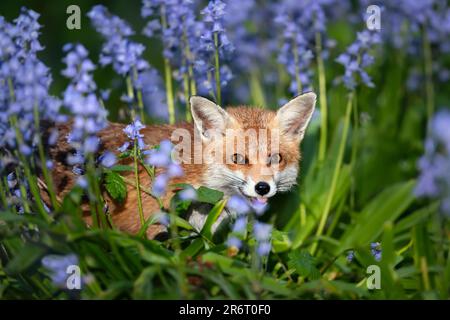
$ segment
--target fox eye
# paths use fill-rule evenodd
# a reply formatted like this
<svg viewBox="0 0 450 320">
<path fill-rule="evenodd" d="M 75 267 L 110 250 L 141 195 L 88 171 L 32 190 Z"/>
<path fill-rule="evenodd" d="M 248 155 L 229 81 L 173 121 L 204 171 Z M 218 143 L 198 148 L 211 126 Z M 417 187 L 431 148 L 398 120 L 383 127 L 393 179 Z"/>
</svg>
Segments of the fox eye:
<svg viewBox="0 0 450 320">
<path fill-rule="evenodd" d="M 243 155 L 236 153 L 234 155 L 233 153 L 232 159 L 233 163 L 238 164 L 246 164 L 246 159 Z"/>
<path fill-rule="evenodd" d="M 281 154 L 277 153 L 274 154 L 269 157 L 269 164 L 274 165 L 274 164 L 278 164 L 282 161 L 282 157 Z"/>
</svg>

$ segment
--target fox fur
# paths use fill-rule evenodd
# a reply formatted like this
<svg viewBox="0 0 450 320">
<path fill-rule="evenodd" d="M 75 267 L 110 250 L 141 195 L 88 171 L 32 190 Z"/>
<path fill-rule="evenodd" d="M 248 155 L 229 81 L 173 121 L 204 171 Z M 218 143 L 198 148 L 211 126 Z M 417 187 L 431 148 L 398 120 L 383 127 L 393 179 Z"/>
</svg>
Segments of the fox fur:
<svg viewBox="0 0 450 320">
<path fill-rule="evenodd" d="M 191 139 L 191 150 L 195 150 L 194 143 L 200 143 L 205 149 L 220 142 L 233 150 L 236 141 L 227 137 L 229 129 L 234 130 L 256 129 L 258 141 L 261 128 L 269 134 L 276 129 L 280 132 L 276 167 L 271 164 L 270 143 L 265 140 L 253 147 L 245 141 L 245 151 L 238 155 L 241 162 L 232 161 L 228 158 L 210 163 L 194 163 L 195 151 L 188 155 L 192 161 L 180 162 L 185 175 L 170 181 L 171 185 L 178 183 L 188 183 L 195 187 L 206 186 L 223 192 L 227 196 L 239 194 L 251 199 L 265 201 L 277 193 L 287 191 L 296 183 L 301 155 L 299 147 L 315 107 L 316 95 L 311 92 L 296 97 L 287 103 L 277 111 L 241 106 L 224 109 L 205 98 L 195 96 L 190 99 L 193 122 L 170 125 L 148 125 L 140 131 L 147 146 L 155 146 L 165 139 L 171 139 L 175 130 L 180 130 L 193 136 L 200 136 L 199 140 Z M 77 179 L 66 159 L 74 151 L 67 141 L 67 137 L 71 130 L 71 124 L 56 125 L 59 134 L 57 143 L 48 150 L 54 164 L 52 172 L 55 188 L 59 199 L 75 185 Z M 106 192 L 103 193 L 107 208 L 115 227 L 121 230 L 135 234 L 140 228 L 136 187 L 127 184 L 128 192 L 126 199 L 121 203 L 110 198 Z M 126 125 L 117 123 L 109 123 L 108 127 L 99 132 L 100 144 L 100 153 L 106 150 L 114 152 L 128 140 L 123 130 Z M 141 192 L 144 215 L 146 219 L 160 210 L 156 200 L 146 192 Z M 200 206 L 190 212 L 188 219 L 197 229 L 202 227 L 208 211 Z M 151 239 L 165 231 L 165 227 L 159 224 L 151 224 L 147 231 L 147 237 Z M 152 182 L 145 169 L 141 167 L 139 173 L 142 186 L 150 187 Z M 255 185 L 259 182 L 266 182 L 270 190 L 262 196 L 255 192 Z M 164 207 L 168 207 L 170 200 L 174 193 L 174 188 L 170 188 L 162 200 Z M 224 212 L 219 218 L 215 226 L 223 222 L 232 213 Z M 262 158 L 252 159 L 252 148 L 257 148 Z M 89 226 L 93 223 L 87 209 L 83 218 Z M 134 172 L 126 172 L 120 173 L 126 178 L 134 181 Z M 131 160 L 122 160 L 121 164 L 132 165 Z M 234 158 L 231 160 L 236 160 L 236 153 L 232 153 Z M 175 146 L 178 141 L 171 141 Z M 43 193 L 44 200 L 48 197 Z M 223 157 L 227 157 L 225 151 Z M 213 134 L 207 132 L 212 130 Z"/>
</svg>

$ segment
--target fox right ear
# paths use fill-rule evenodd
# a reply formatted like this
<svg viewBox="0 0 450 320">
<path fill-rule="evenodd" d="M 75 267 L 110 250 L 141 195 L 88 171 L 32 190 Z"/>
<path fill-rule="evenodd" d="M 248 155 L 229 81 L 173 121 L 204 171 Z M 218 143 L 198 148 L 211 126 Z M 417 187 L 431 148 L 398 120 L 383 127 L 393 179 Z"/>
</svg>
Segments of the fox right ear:
<svg viewBox="0 0 450 320">
<path fill-rule="evenodd" d="M 306 129 L 314 111 L 316 100 L 316 94 L 312 92 L 308 92 L 300 95 L 292 99 L 279 109 L 277 113 L 277 119 L 283 134 L 297 139 L 302 140 Z"/>
<path fill-rule="evenodd" d="M 202 139 L 210 139 L 214 132 L 222 134 L 224 133 L 227 126 L 231 119 L 227 112 L 223 108 L 211 101 L 203 97 L 197 96 L 193 96 L 190 98 L 191 112 L 192 116 L 196 127 L 202 135 Z"/>
</svg>

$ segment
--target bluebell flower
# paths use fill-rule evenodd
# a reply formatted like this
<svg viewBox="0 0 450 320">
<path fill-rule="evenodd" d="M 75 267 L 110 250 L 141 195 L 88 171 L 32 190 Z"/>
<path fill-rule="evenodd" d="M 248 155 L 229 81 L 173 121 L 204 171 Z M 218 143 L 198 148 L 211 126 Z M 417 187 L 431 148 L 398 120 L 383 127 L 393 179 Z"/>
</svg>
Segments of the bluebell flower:
<svg viewBox="0 0 450 320">
<path fill-rule="evenodd" d="M 166 100 L 166 96 L 162 82 L 161 78 L 157 71 L 153 69 L 149 69 L 139 73 L 138 77 L 135 82 L 135 87 L 142 91 L 142 96 L 144 107 L 148 114 L 157 119 L 164 120 L 168 120 L 169 117 L 168 112 Z"/>
<path fill-rule="evenodd" d="M 262 242 L 267 241 L 271 238 L 272 226 L 269 224 L 263 223 L 258 221 L 254 223 L 253 230 L 253 231 L 255 238 L 258 242 Z"/>
<path fill-rule="evenodd" d="M 184 175 L 182 167 L 179 164 L 175 163 L 171 163 L 167 168 L 166 173 L 167 171 L 167 175 L 171 178 L 180 177 Z"/>
<path fill-rule="evenodd" d="M 274 17 L 274 22 L 279 31 L 281 46 L 278 55 L 278 62 L 284 66 L 291 79 L 290 88 L 290 92 L 294 94 L 299 94 L 298 90 L 307 91 L 313 90 L 311 80 L 313 75 L 311 65 L 312 61 L 315 56 L 316 34 L 321 34 L 322 42 L 322 58 L 328 57 L 328 51 L 333 45 L 333 41 L 329 41 L 325 32 L 328 21 L 340 16 L 339 10 L 347 10 L 348 5 L 330 0 L 308 0 L 304 1 L 286 0 L 282 0 L 281 2 L 273 5 Z"/>
<path fill-rule="evenodd" d="M 353 250 L 350 250 L 347 254 L 346 258 L 348 262 L 352 262 L 354 258 L 355 254 Z"/>
<path fill-rule="evenodd" d="M 226 242 L 226 244 L 229 248 L 233 247 L 239 249 L 242 247 L 242 241 L 236 237 L 229 237 Z"/>
<path fill-rule="evenodd" d="M 201 33 L 198 45 L 198 51 L 197 55 L 198 61 L 196 61 L 194 67 L 199 77 L 197 81 L 199 84 L 200 93 L 209 93 L 216 85 L 213 75 L 215 71 L 214 56 L 217 49 L 221 61 L 220 71 L 219 69 L 221 83 L 219 85 L 222 87 L 226 86 L 232 77 L 231 69 L 226 64 L 227 60 L 231 58 L 235 48 L 229 39 L 224 24 L 224 17 L 226 13 L 226 3 L 220 0 L 210 0 L 207 6 L 200 11 L 202 16 Z M 218 39 L 217 48 L 214 40 L 215 34 Z"/>
<path fill-rule="evenodd" d="M 164 169 L 163 173 L 160 173 L 155 179 L 153 183 L 153 191 L 154 195 L 159 197 L 165 194 L 170 179 L 180 177 L 184 174 L 181 166 L 172 159 L 172 150 L 173 146 L 169 140 L 163 140 L 157 149 L 153 149 L 146 152 L 147 157 L 146 159 L 146 163 L 157 168 Z"/>
<path fill-rule="evenodd" d="M 128 75 L 134 68 L 138 72 L 149 68 L 148 63 L 141 57 L 145 48 L 143 45 L 129 40 L 129 36 L 134 34 L 132 28 L 123 20 L 116 16 L 111 14 L 105 6 L 101 5 L 96 5 L 89 11 L 88 16 L 97 31 L 104 37 L 106 41 L 103 45 L 99 63 L 103 66 L 111 64 L 113 68 L 119 75 Z"/>
<path fill-rule="evenodd" d="M 78 262 L 78 257 L 74 254 L 69 254 L 64 256 L 58 255 L 48 255 L 41 259 L 42 266 L 46 268 L 50 273 L 50 277 L 54 285 L 58 287 L 65 288 L 67 279 L 69 275 L 67 272 L 67 267 L 74 265 L 78 265 L 79 261 Z"/>
<path fill-rule="evenodd" d="M 140 130 L 145 129 L 145 124 L 144 126 L 138 118 L 131 123 L 124 128 L 123 130 L 124 132 L 133 144 L 132 144 L 128 141 L 124 143 L 121 147 L 118 148 L 119 151 L 122 152 L 126 151 L 130 146 L 133 147 L 134 143 L 137 142 L 137 147 L 138 145 L 139 150 L 143 150 L 147 147 L 143 139 L 144 135 L 140 133 Z"/>
<path fill-rule="evenodd" d="M 160 197 L 164 195 L 166 193 L 167 187 L 169 181 L 169 177 L 165 174 L 160 174 L 155 177 L 155 178 L 152 185 L 152 192 L 156 197 Z"/>
<path fill-rule="evenodd" d="M 374 257 L 376 261 L 380 261 L 382 257 L 381 244 L 378 242 L 373 242 L 375 243 L 371 243 L 370 248 L 371 246 L 371 253 Z"/>
<path fill-rule="evenodd" d="M 195 189 L 191 187 L 189 187 L 183 190 L 178 193 L 179 197 L 182 201 L 192 201 L 197 199 L 197 193 Z"/>
<path fill-rule="evenodd" d="M 241 215 L 249 213 L 251 209 L 248 202 L 244 197 L 237 195 L 232 195 L 227 202 L 227 208 L 239 215 Z"/>
<path fill-rule="evenodd" d="M 234 223 L 232 228 L 232 232 L 237 233 L 244 233 L 247 227 L 247 217 L 245 216 L 239 216 Z"/>
<path fill-rule="evenodd" d="M 114 153 L 107 151 L 99 158 L 101 165 L 107 168 L 109 168 L 115 165 L 117 161 L 117 158 Z"/>
<path fill-rule="evenodd" d="M 34 125 L 34 108 L 38 109 L 40 120 L 44 119 L 54 122 L 64 121 L 65 117 L 60 114 L 59 110 L 61 106 L 61 101 L 49 94 L 49 88 L 52 81 L 49 69 L 38 59 L 37 54 L 43 48 L 39 42 L 39 38 L 41 26 L 38 22 L 39 14 L 30 9 L 22 8 L 19 17 L 12 23 L 7 22 L 4 18 L 0 16 L 0 80 L 0 106 L 0 148 L 19 149 L 26 155 L 30 155 L 34 149 L 37 141 L 36 129 Z M 24 143 L 18 147 L 16 139 L 16 128 L 11 126 L 10 119 L 14 118 Z"/>
<path fill-rule="evenodd" d="M 447 110 L 437 112 L 431 121 L 429 134 L 425 142 L 425 152 L 418 162 L 418 167 L 420 173 L 416 187 L 414 192 L 417 197 L 426 197 L 439 200 L 441 204 L 440 211 L 447 216 L 450 216 L 450 127 L 450 112 Z"/>
<path fill-rule="evenodd" d="M 88 57 L 88 52 L 85 47 L 80 44 L 66 44 L 63 49 L 67 53 L 63 60 L 67 66 L 61 73 L 71 80 L 64 93 L 64 104 L 69 110 L 74 119 L 72 129 L 67 139 L 70 145 L 74 147 L 75 153 L 68 156 L 69 163 L 81 165 L 85 162 L 85 157 L 89 154 L 94 154 L 98 151 L 99 143 L 98 132 L 107 126 L 106 122 L 107 112 L 101 105 L 95 93 L 96 85 L 93 79 L 92 72 L 96 67 Z M 81 185 L 85 185 L 82 181 Z"/>
<path fill-rule="evenodd" d="M 341 54 L 336 60 L 337 62 L 345 67 L 345 74 L 340 78 L 343 82 L 347 89 L 351 90 L 355 89 L 359 82 L 361 82 L 369 87 L 375 87 L 370 77 L 367 73 L 365 69 L 374 63 L 374 59 L 369 53 L 375 44 L 380 43 L 380 35 L 376 32 L 365 30 L 357 33 L 357 39 L 347 48 L 346 52 Z"/>
<path fill-rule="evenodd" d="M 268 241 L 264 241 L 257 244 L 257 254 L 262 257 L 265 256 L 266 256 L 270 253 L 271 249 L 271 243 Z"/>
<path fill-rule="evenodd" d="M 157 219 L 158 223 L 159 223 L 167 227 L 170 225 L 170 218 L 168 214 L 164 212 L 161 212 L 157 214 Z"/>
<path fill-rule="evenodd" d="M 263 215 L 267 210 L 268 209 L 268 205 L 267 202 L 262 202 L 257 199 L 256 199 L 251 202 L 251 206 L 256 215 L 259 216 Z"/>
</svg>

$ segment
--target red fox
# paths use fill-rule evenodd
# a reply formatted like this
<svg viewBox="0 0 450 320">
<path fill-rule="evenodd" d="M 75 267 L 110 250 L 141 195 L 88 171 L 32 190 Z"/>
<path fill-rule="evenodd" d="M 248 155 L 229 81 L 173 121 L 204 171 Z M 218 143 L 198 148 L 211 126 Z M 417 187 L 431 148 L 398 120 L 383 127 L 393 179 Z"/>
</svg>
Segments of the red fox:
<svg viewBox="0 0 450 320">
<path fill-rule="evenodd" d="M 174 179 L 169 183 L 187 183 L 195 187 L 204 186 L 221 191 L 227 196 L 237 194 L 247 198 L 265 202 L 277 193 L 288 191 L 296 182 L 299 170 L 300 152 L 299 147 L 315 107 L 316 95 L 311 92 L 296 96 L 277 111 L 248 107 L 231 107 L 224 109 L 205 98 L 197 96 L 190 97 L 191 112 L 194 123 L 182 123 L 174 125 L 150 125 L 141 130 L 145 144 L 149 146 L 158 145 L 162 139 L 170 139 L 175 146 L 174 153 L 178 152 L 177 160 L 181 162 L 184 173 L 182 177 Z M 67 155 L 73 151 L 67 141 L 67 136 L 71 129 L 67 124 L 58 126 L 59 136 L 57 144 L 50 148 L 50 155 L 54 162 L 53 178 L 59 196 L 72 189 L 76 178 L 66 161 Z M 121 203 L 114 201 L 105 194 L 105 200 L 114 225 L 117 229 L 136 234 L 140 228 L 136 188 L 129 184 L 127 198 Z M 125 125 L 111 122 L 108 127 L 99 133 L 102 150 L 116 151 L 128 139 L 123 131 Z M 145 192 L 141 193 L 144 215 L 146 219 L 159 210 L 159 206 L 156 200 Z M 207 213 L 195 209 L 190 215 L 189 220 L 196 228 L 201 228 Z M 152 224 L 147 231 L 147 238 L 153 238 L 166 228 L 159 224 Z M 141 185 L 151 187 L 151 179 L 143 167 L 139 171 Z M 173 193 L 172 187 L 162 199 L 164 206 L 168 205 Z M 133 172 L 125 172 L 125 178 L 134 179 Z M 85 220 L 88 225 L 92 223 L 90 215 L 86 215 Z M 219 217 L 219 222 L 225 218 L 226 212 Z"/>
</svg>

